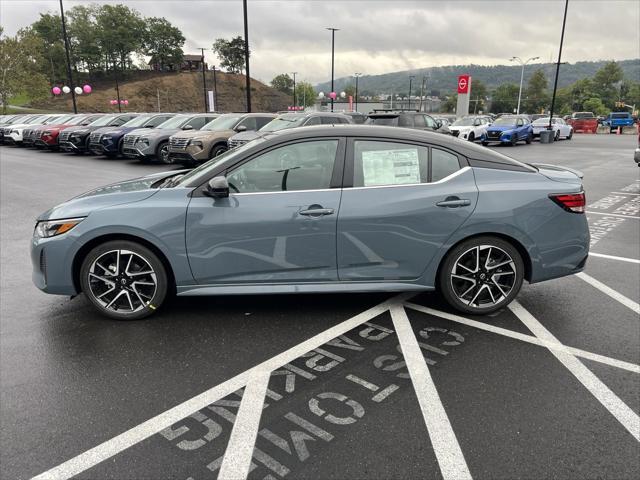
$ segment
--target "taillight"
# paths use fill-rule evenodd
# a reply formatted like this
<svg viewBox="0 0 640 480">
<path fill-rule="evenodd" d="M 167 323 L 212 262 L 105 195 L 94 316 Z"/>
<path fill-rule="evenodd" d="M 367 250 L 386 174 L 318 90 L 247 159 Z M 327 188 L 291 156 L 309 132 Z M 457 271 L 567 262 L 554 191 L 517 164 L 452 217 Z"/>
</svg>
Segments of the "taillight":
<svg viewBox="0 0 640 480">
<path fill-rule="evenodd" d="M 583 191 L 578 193 L 556 194 L 550 194 L 549 197 L 553 201 L 567 211 L 575 213 L 584 213 L 585 209 L 586 201 L 585 194 Z"/>
</svg>

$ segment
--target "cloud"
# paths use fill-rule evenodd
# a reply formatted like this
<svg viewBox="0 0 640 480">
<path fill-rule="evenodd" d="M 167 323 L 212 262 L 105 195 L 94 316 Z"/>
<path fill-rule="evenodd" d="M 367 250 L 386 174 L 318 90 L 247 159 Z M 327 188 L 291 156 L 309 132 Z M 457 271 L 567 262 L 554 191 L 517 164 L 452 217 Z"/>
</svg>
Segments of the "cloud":
<svg viewBox="0 0 640 480">
<path fill-rule="evenodd" d="M 368 74 L 455 64 L 506 64 L 511 56 L 530 57 L 539 55 L 544 62 L 557 58 L 564 2 L 560 0 L 524 0 L 516 2 L 504 0 L 395 1 L 369 0 L 278 1 L 249 0 L 249 39 L 252 52 L 251 75 L 266 82 L 279 73 L 297 71 L 299 78 L 315 83 L 325 81 L 330 77 L 331 33 L 324 28 L 331 26 L 341 29 L 336 34 L 336 77 L 351 75 L 356 71 Z M 563 61 L 640 58 L 640 3 L 636 0 L 572 0 L 569 5 Z M 187 39 L 185 50 L 192 53 L 201 47 L 210 48 L 215 38 L 243 35 L 242 1 L 172 0 L 108 0 L 95 3 L 125 3 L 146 16 L 163 16 L 180 28 Z M 8 35 L 38 19 L 38 13 L 58 10 L 58 0 L 2 0 L 0 8 L 1 23 Z M 88 3 L 83 0 L 65 0 L 65 8 Z M 218 62 L 212 52 L 207 52 L 207 60 L 214 65 Z"/>
</svg>

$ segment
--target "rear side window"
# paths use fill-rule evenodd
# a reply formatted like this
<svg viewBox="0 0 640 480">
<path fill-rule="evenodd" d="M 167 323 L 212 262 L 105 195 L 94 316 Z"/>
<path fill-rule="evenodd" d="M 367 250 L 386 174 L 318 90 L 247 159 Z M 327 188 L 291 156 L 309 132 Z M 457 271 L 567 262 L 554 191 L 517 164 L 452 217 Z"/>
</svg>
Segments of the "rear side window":
<svg viewBox="0 0 640 480">
<path fill-rule="evenodd" d="M 427 126 L 425 118 L 425 116 L 421 115 L 415 115 L 414 118 L 414 126 L 417 128 L 424 128 Z"/>
<path fill-rule="evenodd" d="M 329 125 L 337 124 L 341 123 L 339 118 L 338 117 L 330 116 L 323 116 L 321 119 L 322 124 Z"/>
<path fill-rule="evenodd" d="M 401 127 L 414 127 L 414 116 L 412 115 L 401 115 L 398 119 L 398 126 Z"/>
<path fill-rule="evenodd" d="M 317 117 L 312 117 L 308 118 L 304 125 L 305 126 L 320 125 L 321 122 L 319 117 L 315 116 Z"/>
<path fill-rule="evenodd" d="M 449 152 L 440 149 L 432 148 L 431 171 L 431 181 L 434 182 L 438 181 L 450 175 L 460 169 L 459 160 L 457 156 Z"/>
<path fill-rule="evenodd" d="M 371 117 L 365 122 L 368 124 L 384 126 L 399 126 L 397 115 L 392 117 Z"/>
</svg>

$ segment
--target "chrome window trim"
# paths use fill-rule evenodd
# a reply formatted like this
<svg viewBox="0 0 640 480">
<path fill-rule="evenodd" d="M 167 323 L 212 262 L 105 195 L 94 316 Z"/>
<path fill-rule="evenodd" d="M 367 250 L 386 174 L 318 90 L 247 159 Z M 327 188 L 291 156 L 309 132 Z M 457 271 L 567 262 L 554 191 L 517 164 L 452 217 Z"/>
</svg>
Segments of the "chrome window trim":
<svg viewBox="0 0 640 480">
<path fill-rule="evenodd" d="M 230 192 L 230 196 L 240 196 L 255 195 L 278 194 L 304 193 L 316 192 L 337 191 L 343 190 L 340 188 L 329 188 L 327 189 L 318 189 L 296 190 L 279 191 L 263 192 L 254 192 L 236 193 Z"/>
<path fill-rule="evenodd" d="M 437 181 L 433 182 L 425 182 L 406 184 L 384 185 L 369 186 L 357 187 L 348 187 L 342 190 L 359 190 L 366 189 L 389 188 L 406 187 L 413 186 L 417 186 L 432 185 L 444 183 L 457 176 L 471 169 L 472 168 L 468 166 L 464 166 L 464 167 L 449 175 Z"/>
</svg>

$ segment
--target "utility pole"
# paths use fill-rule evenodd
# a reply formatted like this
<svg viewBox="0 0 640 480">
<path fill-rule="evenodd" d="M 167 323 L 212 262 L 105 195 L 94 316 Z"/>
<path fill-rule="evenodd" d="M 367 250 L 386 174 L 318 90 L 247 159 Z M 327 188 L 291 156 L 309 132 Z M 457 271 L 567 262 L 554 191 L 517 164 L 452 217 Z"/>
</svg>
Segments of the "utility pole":
<svg viewBox="0 0 640 480">
<path fill-rule="evenodd" d="M 339 29 L 331 27 L 327 27 L 326 29 L 332 31 L 332 42 L 331 65 L 331 93 L 335 93 L 334 88 L 334 69 L 335 47 L 335 32 L 339 30 Z M 335 111 L 334 110 L 334 99 L 332 94 L 331 99 L 331 112 Z"/>
<path fill-rule="evenodd" d="M 207 113 L 208 109 L 207 94 L 206 77 L 204 52 L 205 48 L 200 48 L 201 52 L 202 75 L 203 79 L 203 84 L 204 106 L 204 113 Z"/>
<path fill-rule="evenodd" d="M 569 0 L 565 0 L 565 5 L 561 36 L 558 56 L 558 60 L 556 66 L 556 72 L 553 91 L 551 107 L 550 108 L 549 123 L 546 130 L 552 130 L 552 120 L 554 111 L 556 95 L 559 74 L 559 70 L 561 62 L 561 57 L 564 37 Z"/>
<path fill-rule="evenodd" d="M 358 80 L 362 73 L 358 72 L 357 72 L 354 74 L 355 78 L 355 110 L 357 113 L 358 109 Z"/>
<path fill-rule="evenodd" d="M 119 87 L 117 69 L 117 64 L 115 60 L 116 59 L 113 60 L 114 72 L 116 89 L 118 110 L 121 114 L 121 103 L 120 98 Z"/>
<path fill-rule="evenodd" d="M 216 71 L 216 67 L 217 66 L 213 65 L 213 71 L 214 91 L 214 111 L 216 111 L 217 112 L 219 108 L 218 104 L 217 87 Z"/>
<path fill-rule="evenodd" d="M 244 25 L 245 57 L 245 66 L 246 86 L 245 84 L 246 92 L 246 97 L 247 111 L 249 114 L 252 110 L 251 105 L 251 93 L 250 78 L 249 55 L 249 49 L 248 28 L 247 5 L 247 0 L 243 0 Z"/>
<path fill-rule="evenodd" d="M 296 97 L 296 74 L 299 72 L 292 72 L 293 78 L 293 106 L 295 107 L 297 106 Z"/>
<path fill-rule="evenodd" d="M 64 14 L 63 1 L 59 0 L 60 6 L 62 29 L 62 33 L 63 33 L 65 49 L 67 65 L 67 74 L 69 86 L 71 89 L 73 108 L 74 114 L 77 114 L 77 106 L 75 93 L 73 80 L 72 75 L 70 55 L 70 48 L 66 30 L 66 26 Z"/>
<path fill-rule="evenodd" d="M 409 100 L 408 109 L 411 110 L 411 103 L 412 85 L 412 81 L 415 76 L 411 75 L 409 77 L 409 97 L 408 95 Z"/>
</svg>

